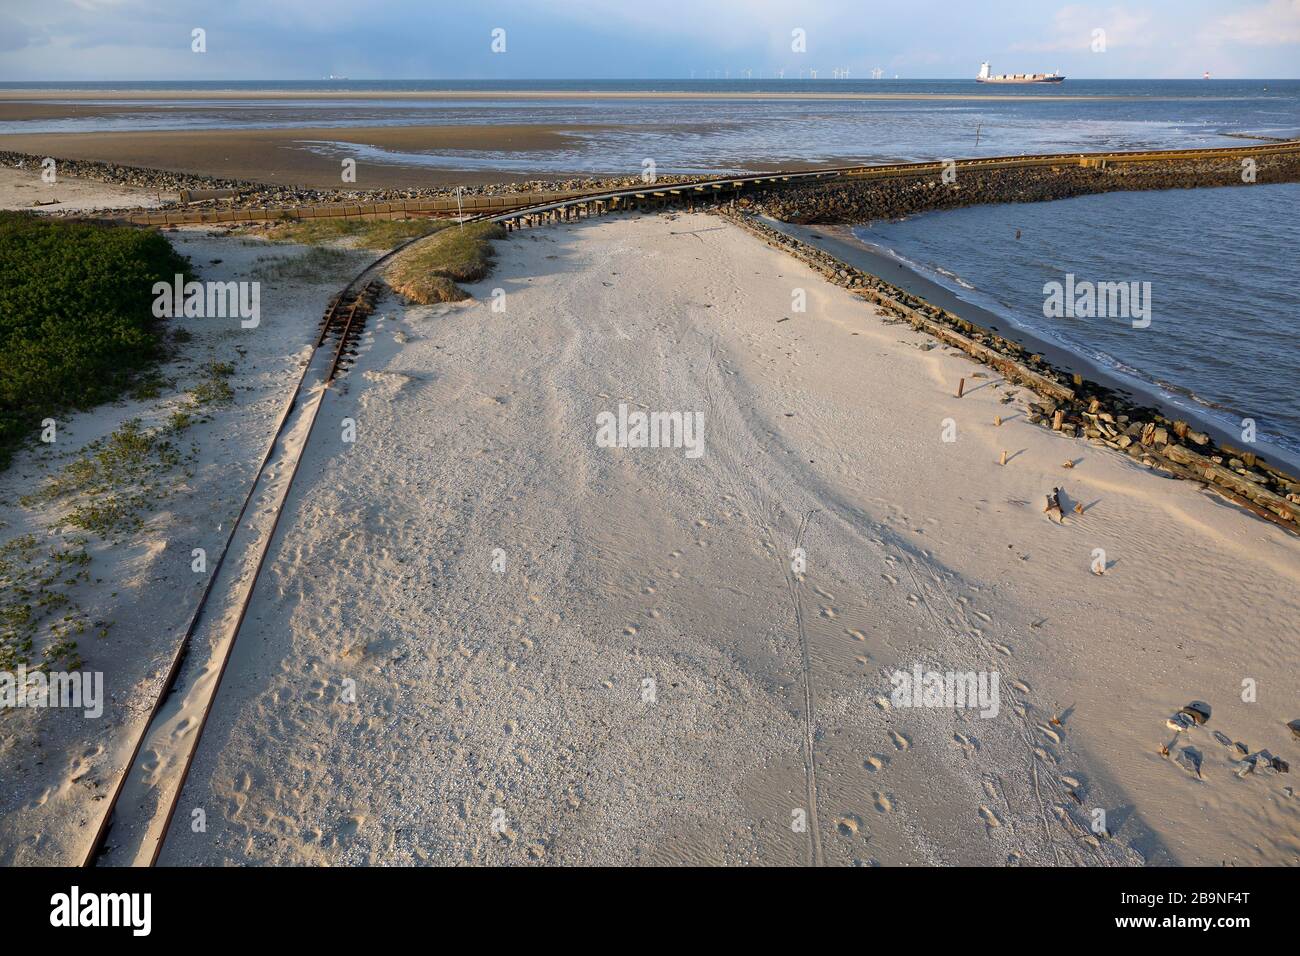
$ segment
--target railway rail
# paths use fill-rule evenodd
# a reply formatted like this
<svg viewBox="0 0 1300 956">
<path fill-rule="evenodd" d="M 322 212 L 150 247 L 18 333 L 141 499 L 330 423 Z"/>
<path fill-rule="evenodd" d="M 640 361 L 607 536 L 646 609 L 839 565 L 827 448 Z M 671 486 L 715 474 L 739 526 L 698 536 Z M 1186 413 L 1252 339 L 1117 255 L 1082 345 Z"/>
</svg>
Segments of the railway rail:
<svg viewBox="0 0 1300 956">
<path fill-rule="evenodd" d="M 326 394 L 352 361 L 366 319 L 378 298 L 378 271 L 396 255 L 428 237 L 410 239 L 365 266 L 328 304 L 311 352 L 284 409 L 151 708 L 82 861 L 82 865 L 154 865 L 161 854 L 201 738 L 229 664 L 301 460 Z M 500 222 L 508 228 L 651 205 L 730 197 L 749 186 L 771 186 L 820 179 L 931 175 L 944 169 L 948 161 L 846 167 L 737 177 L 719 177 L 690 183 L 626 188 L 537 201 L 508 209 L 483 209 L 464 218 L 465 222 Z M 1236 158 L 1300 152 L 1300 140 L 1283 143 L 1216 149 L 1051 154 L 954 160 L 958 167 L 999 168 L 1075 164 L 1085 165 L 1204 158 Z M 234 221 L 203 212 L 202 217 L 177 220 L 171 212 L 165 216 L 131 217 L 133 221 L 152 220 L 151 225 Z M 250 514 L 274 513 L 268 528 L 245 522 Z M 332 216 L 365 214 L 332 212 Z M 195 653 L 207 649 L 206 659 Z"/>
<path fill-rule="evenodd" d="M 230 531 L 225 540 L 124 769 L 111 794 L 81 865 L 154 865 L 160 855 L 199 744 L 279 524 L 300 461 L 329 387 L 349 366 L 380 289 L 373 274 L 399 250 L 394 250 L 369 264 L 327 305 L 310 355 L 280 417 Z M 244 523 L 250 514 L 263 513 L 269 507 L 274 513 L 268 528 Z M 233 614 L 219 605 L 223 585 L 239 600 Z M 273 483 L 265 480 L 274 472 L 279 476 Z"/>
</svg>

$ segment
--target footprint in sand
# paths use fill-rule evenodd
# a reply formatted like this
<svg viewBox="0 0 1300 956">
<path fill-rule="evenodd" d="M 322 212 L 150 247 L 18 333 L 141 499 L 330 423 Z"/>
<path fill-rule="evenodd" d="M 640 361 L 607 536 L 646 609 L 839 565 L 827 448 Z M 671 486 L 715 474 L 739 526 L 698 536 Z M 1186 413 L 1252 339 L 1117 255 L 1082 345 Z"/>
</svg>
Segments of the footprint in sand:
<svg viewBox="0 0 1300 956">
<path fill-rule="evenodd" d="M 890 574 L 886 573 L 882 573 L 881 576 L 882 578 L 892 584 L 897 584 L 898 579 L 894 576 Z"/>
<path fill-rule="evenodd" d="M 991 646 L 999 653 L 1009 657 L 1013 655 L 1012 650 L 1007 646 L 999 643 L 995 643 Z"/>
<path fill-rule="evenodd" d="M 623 630 L 623 635 L 634 636 L 639 632 L 639 627 L 634 624 L 628 624 Z"/>
<path fill-rule="evenodd" d="M 886 756 L 878 754 L 873 754 L 864 760 L 864 766 L 867 771 L 874 773 L 882 771 L 889 761 Z"/>
<path fill-rule="evenodd" d="M 919 596 L 914 593 L 909 593 L 906 599 L 909 604 L 916 606 L 920 600 Z"/>
<path fill-rule="evenodd" d="M 835 826 L 838 833 L 842 836 L 850 838 L 857 836 L 861 830 L 862 822 L 860 818 L 855 815 L 850 814 L 839 818 L 835 822 Z"/>
<path fill-rule="evenodd" d="M 892 704 L 887 698 L 879 697 L 874 700 L 875 707 L 883 711 L 887 711 L 892 709 Z"/>
<path fill-rule="evenodd" d="M 1078 790 L 1081 786 L 1081 781 L 1077 778 L 1067 774 L 1062 774 L 1059 779 L 1070 788 Z"/>
<path fill-rule="evenodd" d="M 1040 724 L 1038 727 L 1039 731 L 1050 741 L 1055 744 L 1059 744 L 1061 741 L 1061 736 L 1049 726 Z"/>
<path fill-rule="evenodd" d="M 349 841 L 355 837 L 357 833 L 364 824 L 367 817 L 363 814 L 357 814 L 348 818 L 339 829 L 338 838 L 342 841 Z"/>
<path fill-rule="evenodd" d="M 1012 679 L 1009 683 L 1011 687 L 1022 694 L 1027 694 L 1031 693 L 1030 686 L 1021 681 Z"/>
<path fill-rule="evenodd" d="M 832 620 L 837 617 L 837 611 L 835 608 L 827 606 L 820 609 L 820 616 Z"/>
<path fill-rule="evenodd" d="M 979 751 L 979 745 L 977 741 L 961 733 L 954 733 L 953 737 L 954 741 L 963 751 L 969 757 Z"/>
<path fill-rule="evenodd" d="M 893 803 L 890 796 L 878 791 L 872 793 L 875 808 L 878 812 L 885 813 L 892 813 L 894 809 Z"/>
<path fill-rule="evenodd" d="M 907 751 L 911 745 L 910 739 L 904 735 L 894 731 L 890 731 L 891 740 L 896 749 L 900 751 Z"/>
<path fill-rule="evenodd" d="M 814 586 L 813 591 L 819 596 L 824 598 L 829 601 L 834 601 L 834 595 L 819 586 Z"/>
<path fill-rule="evenodd" d="M 865 641 L 865 636 L 861 631 L 853 629 L 847 629 L 846 627 L 844 633 L 855 641 Z"/>
<path fill-rule="evenodd" d="M 979 808 L 979 812 L 989 830 L 1001 827 L 1001 821 L 993 811 L 986 806 L 982 805 Z"/>
</svg>

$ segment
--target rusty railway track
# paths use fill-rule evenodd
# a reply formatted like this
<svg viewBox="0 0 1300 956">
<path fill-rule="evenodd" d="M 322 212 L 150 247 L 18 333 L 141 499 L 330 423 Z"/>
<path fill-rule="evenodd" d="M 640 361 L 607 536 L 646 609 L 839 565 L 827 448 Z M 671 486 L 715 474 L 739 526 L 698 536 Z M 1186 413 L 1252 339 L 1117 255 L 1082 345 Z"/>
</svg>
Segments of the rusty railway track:
<svg viewBox="0 0 1300 956">
<path fill-rule="evenodd" d="M 138 766 L 145 743 L 156 730 L 166 702 L 176 692 L 198 630 L 232 546 L 293 415 L 300 406 L 306 390 L 318 383 L 322 389 L 311 411 L 304 438 L 292 459 L 281 495 L 281 504 L 286 501 L 326 390 L 350 365 L 366 319 L 373 310 L 378 292 L 377 282 L 367 279 L 397 249 L 371 263 L 328 303 L 310 355 L 284 408 L 237 515 L 217 557 L 199 601 L 191 615 L 151 709 L 133 745 L 126 766 L 116 782 L 81 866 L 97 866 L 106 852 L 121 798 Z M 243 623 L 284 510 L 277 506 L 270 528 L 261 536 L 251 580 L 247 584 L 238 614 L 217 664 L 217 675 L 189 741 L 182 766 L 169 799 L 156 838 L 142 837 L 135 861 L 147 856 L 147 865 L 154 866 L 161 853 L 200 742 Z M 327 361 L 318 357 L 331 338 L 334 342 Z M 315 366 L 319 382 L 308 382 Z"/>
</svg>

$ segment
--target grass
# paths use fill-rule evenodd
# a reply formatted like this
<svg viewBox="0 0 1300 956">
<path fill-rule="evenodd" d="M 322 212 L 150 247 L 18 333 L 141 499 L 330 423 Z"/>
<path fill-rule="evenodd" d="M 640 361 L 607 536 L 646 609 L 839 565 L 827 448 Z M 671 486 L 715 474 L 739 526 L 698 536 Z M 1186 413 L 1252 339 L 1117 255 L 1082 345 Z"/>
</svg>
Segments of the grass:
<svg viewBox="0 0 1300 956">
<path fill-rule="evenodd" d="M 192 420 L 186 414 L 181 421 L 175 415 L 167 425 L 146 430 L 137 419 L 128 420 L 109 436 L 90 443 L 70 462 L 37 491 L 19 500 L 25 508 L 74 497 L 75 502 L 58 524 L 107 538 L 138 530 L 143 524 L 143 516 L 170 493 L 164 483 L 166 476 L 187 458 L 173 440 L 180 427 L 188 427 Z"/>
<path fill-rule="evenodd" d="M 424 218 L 397 220 L 327 219 L 291 220 L 277 223 L 265 234 L 271 241 L 316 245 L 343 240 L 352 248 L 382 251 L 390 249 L 408 239 L 433 233 L 447 227 L 447 222 Z"/>
<path fill-rule="evenodd" d="M 42 420 L 72 409 L 86 409 L 118 397 L 162 355 L 158 321 L 152 314 L 154 282 L 171 281 L 177 272 L 189 276 L 188 265 L 157 232 L 41 218 L 25 213 L 0 212 L 0 470 L 7 466 L 15 450 L 39 433 Z M 153 389 L 148 381 L 141 386 L 146 394 Z"/>
<path fill-rule="evenodd" d="M 494 253 L 491 241 L 505 238 L 505 230 L 497 224 L 479 223 L 458 227 L 450 227 L 396 257 L 385 273 L 385 277 L 392 288 L 414 303 L 427 304 L 462 300 L 469 297 L 456 283 L 480 281 L 489 274 Z"/>
<path fill-rule="evenodd" d="M 235 394 L 226 379 L 234 374 L 234 366 L 226 362 L 209 362 L 203 368 L 203 377 L 195 388 L 191 390 L 191 401 L 194 406 L 213 404 L 227 404 L 233 400 Z M 173 423 L 178 419 L 173 414 Z"/>
<path fill-rule="evenodd" d="M 355 253 L 328 247 L 312 247 L 302 254 L 293 256 L 277 256 L 260 258 L 251 273 L 253 279 L 261 281 L 287 281 L 314 282 L 336 277 L 347 270 L 354 262 Z"/>
<path fill-rule="evenodd" d="M 12 672 L 20 665 L 30 665 L 35 641 L 45 632 L 44 649 L 40 666 L 47 669 L 76 670 L 83 664 L 75 640 L 87 630 L 88 619 L 67 593 L 70 589 L 87 580 L 90 557 L 81 540 L 71 542 L 65 547 L 42 548 L 36 534 L 25 534 L 0 545 L 0 671 Z"/>
</svg>

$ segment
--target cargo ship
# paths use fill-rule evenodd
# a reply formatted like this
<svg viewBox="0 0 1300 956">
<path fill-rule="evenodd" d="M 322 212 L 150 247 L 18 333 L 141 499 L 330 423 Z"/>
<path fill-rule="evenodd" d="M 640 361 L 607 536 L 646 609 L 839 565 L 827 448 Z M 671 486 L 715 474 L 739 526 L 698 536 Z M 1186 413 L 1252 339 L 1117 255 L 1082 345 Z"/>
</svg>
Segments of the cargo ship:
<svg viewBox="0 0 1300 956">
<path fill-rule="evenodd" d="M 1013 84 L 1059 83 L 1064 80 L 1065 76 L 1055 72 L 1051 73 L 1023 74 L 1010 74 L 992 75 L 989 62 L 984 62 L 976 79 L 979 83 Z"/>
</svg>

